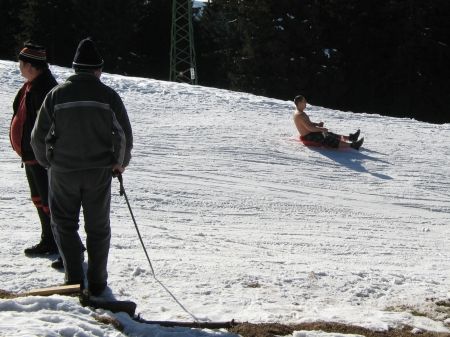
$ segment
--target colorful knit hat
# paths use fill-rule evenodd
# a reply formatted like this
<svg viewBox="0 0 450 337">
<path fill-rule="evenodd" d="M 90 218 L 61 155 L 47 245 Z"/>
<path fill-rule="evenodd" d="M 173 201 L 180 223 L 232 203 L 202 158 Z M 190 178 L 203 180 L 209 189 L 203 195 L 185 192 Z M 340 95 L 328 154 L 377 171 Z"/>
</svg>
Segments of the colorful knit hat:
<svg viewBox="0 0 450 337">
<path fill-rule="evenodd" d="M 103 67 L 104 62 L 94 43 L 90 38 L 86 38 L 80 42 L 78 46 L 73 60 L 72 67 L 76 70 L 89 70 L 98 69 Z"/>
<path fill-rule="evenodd" d="M 18 59 L 31 64 L 34 66 L 47 67 L 47 63 L 46 52 L 45 48 L 42 46 L 40 46 L 31 42 L 26 42 L 25 44 L 24 42 L 24 47 L 20 52 L 18 58 Z"/>
</svg>

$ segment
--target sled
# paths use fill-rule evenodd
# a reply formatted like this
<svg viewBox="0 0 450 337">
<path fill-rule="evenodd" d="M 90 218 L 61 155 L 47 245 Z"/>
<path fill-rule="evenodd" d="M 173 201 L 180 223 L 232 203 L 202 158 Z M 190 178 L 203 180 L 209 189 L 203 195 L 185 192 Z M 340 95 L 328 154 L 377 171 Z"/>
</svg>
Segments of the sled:
<svg viewBox="0 0 450 337">
<path fill-rule="evenodd" d="M 337 150 L 335 151 L 344 150 L 341 148 L 336 148 L 325 145 L 321 143 L 307 140 L 305 140 L 303 136 L 301 136 L 298 138 L 299 142 L 303 143 L 304 145 L 308 147 L 323 148 L 331 150 Z M 364 137 L 357 142 L 362 142 L 356 150 L 359 150 L 359 147 L 363 144 L 364 140 Z"/>
<path fill-rule="evenodd" d="M 74 285 L 66 285 L 56 286 L 44 288 L 33 289 L 27 292 L 19 294 L 21 296 L 49 296 L 57 294 L 60 295 L 74 295 L 79 294 L 80 290 L 80 286 L 81 285 L 78 284 Z"/>
<path fill-rule="evenodd" d="M 114 313 L 123 312 L 127 313 L 132 319 L 135 315 L 135 312 L 137 307 L 136 303 L 132 301 L 114 300 L 107 300 L 99 298 L 94 298 L 90 297 L 84 298 L 83 295 L 80 299 L 80 304 L 83 306 L 87 306 L 96 309 L 101 309 L 108 310 Z"/>
<path fill-rule="evenodd" d="M 101 309 L 108 310 L 114 313 L 121 312 L 127 313 L 130 317 L 134 317 L 137 305 L 134 301 L 111 300 L 103 299 L 98 297 L 86 296 L 80 296 L 80 287 L 79 283 L 74 285 L 64 285 L 41 288 L 33 289 L 29 291 L 20 293 L 14 293 L 6 291 L 2 291 L 3 295 L 3 298 L 14 298 L 30 296 L 40 296 L 63 295 L 79 296 L 81 305 L 91 307 L 95 309 Z"/>
</svg>

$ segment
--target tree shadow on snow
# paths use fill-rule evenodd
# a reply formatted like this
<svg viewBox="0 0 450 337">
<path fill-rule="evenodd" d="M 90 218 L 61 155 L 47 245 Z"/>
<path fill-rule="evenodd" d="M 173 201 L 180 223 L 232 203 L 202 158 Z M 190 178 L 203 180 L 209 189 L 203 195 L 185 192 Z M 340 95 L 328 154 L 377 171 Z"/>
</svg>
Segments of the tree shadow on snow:
<svg viewBox="0 0 450 337">
<path fill-rule="evenodd" d="M 376 154 L 382 154 L 375 151 L 365 150 L 367 149 L 361 149 L 361 151 L 356 151 L 352 149 L 344 150 L 337 150 L 322 148 L 311 148 L 310 149 L 317 152 L 341 165 L 346 167 L 357 172 L 370 174 L 375 177 L 380 179 L 389 180 L 394 179 L 387 175 L 375 172 L 370 172 L 367 168 L 363 166 L 364 162 L 373 161 L 381 163 L 387 165 L 392 165 L 386 161 L 376 157 L 372 155 L 369 155 L 363 152 L 368 152 Z"/>
</svg>

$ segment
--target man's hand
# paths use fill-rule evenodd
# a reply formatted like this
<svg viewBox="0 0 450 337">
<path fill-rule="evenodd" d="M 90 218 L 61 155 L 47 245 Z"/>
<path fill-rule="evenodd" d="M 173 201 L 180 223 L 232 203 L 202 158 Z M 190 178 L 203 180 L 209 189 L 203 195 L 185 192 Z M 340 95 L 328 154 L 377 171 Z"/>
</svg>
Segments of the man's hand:
<svg viewBox="0 0 450 337">
<path fill-rule="evenodd" d="M 112 172 L 114 177 L 116 177 L 120 174 L 122 174 L 125 170 L 125 169 L 122 165 L 118 164 L 115 164 L 112 168 Z"/>
</svg>

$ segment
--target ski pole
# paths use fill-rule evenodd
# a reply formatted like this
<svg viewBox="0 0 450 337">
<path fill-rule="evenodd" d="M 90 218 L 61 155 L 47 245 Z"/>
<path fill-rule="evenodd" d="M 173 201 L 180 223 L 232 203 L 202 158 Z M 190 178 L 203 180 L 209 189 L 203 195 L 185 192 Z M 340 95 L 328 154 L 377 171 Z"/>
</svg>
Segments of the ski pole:
<svg viewBox="0 0 450 337">
<path fill-rule="evenodd" d="M 136 221 L 133 213 L 126 193 L 123 184 L 123 180 L 121 172 L 115 172 L 119 181 L 120 187 L 120 195 L 125 197 L 126 202 L 132 218 L 135 227 L 140 241 L 148 261 L 151 269 L 153 278 L 158 282 L 175 301 L 179 306 L 197 322 L 200 320 L 184 307 L 184 306 L 160 280 L 156 276 L 150 259 L 144 243 L 141 235 Z"/>
<path fill-rule="evenodd" d="M 133 213 L 126 193 L 123 185 L 123 181 L 122 174 L 118 173 L 117 177 L 119 181 L 120 187 L 120 195 L 125 197 L 126 202 L 132 219 L 138 235 L 140 241 L 151 269 L 153 275 L 155 278 L 155 273 L 152 264 L 145 246 L 136 221 Z"/>
</svg>

